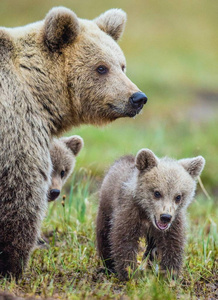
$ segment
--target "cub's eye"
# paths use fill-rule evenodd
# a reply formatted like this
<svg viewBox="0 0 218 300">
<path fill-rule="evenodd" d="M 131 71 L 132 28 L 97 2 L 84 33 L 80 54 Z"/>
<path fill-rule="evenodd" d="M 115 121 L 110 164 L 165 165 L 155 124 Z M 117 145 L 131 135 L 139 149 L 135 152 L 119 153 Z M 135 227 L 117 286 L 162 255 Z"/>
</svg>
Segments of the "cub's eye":
<svg viewBox="0 0 218 300">
<path fill-rule="evenodd" d="M 97 69 L 96 69 L 99 74 L 105 74 L 109 72 L 107 71 L 109 71 L 107 67 L 103 65 L 99 65 L 101 66 L 97 67 Z"/>
<path fill-rule="evenodd" d="M 125 65 L 123 65 L 121 66 L 123 73 L 125 70 Z"/>
<path fill-rule="evenodd" d="M 175 198 L 175 202 L 178 204 L 181 200 L 181 195 L 177 195 Z"/>
<path fill-rule="evenodd" d="M 65 174 L 65 171 L 63 169 L 61 172 L 61 178 L 63 178 Z"/>
<path fill-rule="evenodd" d="M 159 191 L 155 191 L 154 193 L 154 197 L 158 199 L 161 198 L 161 195 Z"/>
</svg>

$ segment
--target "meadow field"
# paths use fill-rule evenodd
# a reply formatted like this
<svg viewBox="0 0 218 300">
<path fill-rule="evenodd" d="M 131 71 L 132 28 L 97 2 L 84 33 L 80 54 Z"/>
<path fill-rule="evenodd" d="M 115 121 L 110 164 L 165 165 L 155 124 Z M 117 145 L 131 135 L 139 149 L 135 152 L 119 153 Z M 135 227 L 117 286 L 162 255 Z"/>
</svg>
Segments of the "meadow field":
<svg viewBox="0 0 218 300">
<path fill-rule="evenodd" d="M 24 299 L 120 299 L 124 300 L 135 299 L 218 299 L 218 252 L 217 248 L 218 200 L 218 54 L 217 16 L 218 2 L 210 0 L 176 1 L 128 0 L 112 1 L 40 0 L 36 1 L 20 0 L 0 0 L 0 25 L 9 27 L 20 26 L 42 19 L 51 7 L 62 5 L 74 10 L 79 17 L 93 19 L 109 8 L 118 7 L 127 12 L 128 20 L 124 35 L 119 43 L 127 59 L 127 75 L 148 97 L 148 102 L 144 107 L 142 113 L 133 119 L 121 119 L 103 128 L 96 128 L 92 126 L 82 126 L 66 133 L 66 135 L 78 134 L 84 138 L 85 146 L 79 155 L 74 174 L 68 181 L 59 200 L 49 205 L 47 216 L 43 223 L 42 233 L 50 245 L 44 249 L 36 249 L 32 254 L 29 265 L 22 279 L 15 281 L 0 280 L 0 290 Z M 105 171 L 116 158 L 127 153 L 136 154 L 138 150 L 145 147 L 151 149 L 158 157 L 169 156 L 179 159 L 201 155 L 206 159 L 206 165 L 201 177 L 202 184 L 198 186 L 196 196 L 188 211 L 187 243 L 183 271 L 180 277 L 174 281 L 169 278 L 163 278 L 150 269 L 137 278 L 132 278 L 128 283 L 121 283 L 113 275 L 107 275 L 102 272 L 102 265 L 96 253 L 95 230 L 95 222 L 98 204 L 98 190 Z M 63 204 L 62 196 L 67 195 Z M 142 239 L 141 250 L 145 246 Z"/>
</svg>

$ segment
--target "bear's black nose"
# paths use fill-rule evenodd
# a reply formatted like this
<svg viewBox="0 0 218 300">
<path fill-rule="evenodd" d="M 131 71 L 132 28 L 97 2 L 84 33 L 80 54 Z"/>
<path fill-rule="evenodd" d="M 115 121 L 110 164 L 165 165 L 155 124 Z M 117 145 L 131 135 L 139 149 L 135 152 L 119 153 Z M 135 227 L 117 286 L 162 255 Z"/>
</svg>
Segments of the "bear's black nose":
<svg viewBox="0 0 218 300">
<path fill-rule="evenodd" d="M 161 222 L 166 223 L 170 223 L 170 222 L 172 218 L 172 216 L 168 214 L 161 214 L 160 217 Z"/>
<path fill-rule="evenodd" d="M 51 189 L 53 190 L 50 190 L 49 196 L 49 200 L 52 201 L 54 201 L 57 197 L 58 199 L 58 197 L 60 194 L 60 190 L 56 189 Z"/>
<path fill-rule="evenodd" d="M 133 108 L 137 109 L 140 108 L 140 109 L 142 108 L 145 103 L 146 105 L 147 100 L 147 96 L 143 93 L 141 92 L 137 92 L 133 94 L 129 99 L 130 102 Z"/>
</svg>

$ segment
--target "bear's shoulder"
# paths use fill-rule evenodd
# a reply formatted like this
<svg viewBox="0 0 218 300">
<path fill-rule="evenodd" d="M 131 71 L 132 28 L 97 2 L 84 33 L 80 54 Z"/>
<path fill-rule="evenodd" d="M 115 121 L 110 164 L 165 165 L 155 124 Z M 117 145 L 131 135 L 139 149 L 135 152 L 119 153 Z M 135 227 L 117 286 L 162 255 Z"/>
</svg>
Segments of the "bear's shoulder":
<svg viewBox="0 0 218 300">
<path fill-rule="evenodd" d="M 14 44 L 12 38 L 8 32 L 3 28 L 0 27 L 0 61 L 4 61 L 8 56 L 9 58 L 14 48 Z"/>
</svg>

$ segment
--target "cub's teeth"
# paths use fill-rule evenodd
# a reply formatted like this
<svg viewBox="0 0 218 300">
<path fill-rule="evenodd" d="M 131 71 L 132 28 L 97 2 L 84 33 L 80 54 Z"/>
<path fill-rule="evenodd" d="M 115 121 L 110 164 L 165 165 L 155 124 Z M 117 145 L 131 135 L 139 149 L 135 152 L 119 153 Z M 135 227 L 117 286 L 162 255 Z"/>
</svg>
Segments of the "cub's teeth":
<svg viewBox="0 0 218 300">
<path fill-rule="evenodd" d="M 157 222 L 157 226 L 158 224 L 159 229 L 163 230 L 167 228 L 168 226 L 168 224 L 164 224 Z"/>
</svg>

